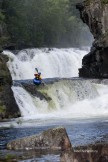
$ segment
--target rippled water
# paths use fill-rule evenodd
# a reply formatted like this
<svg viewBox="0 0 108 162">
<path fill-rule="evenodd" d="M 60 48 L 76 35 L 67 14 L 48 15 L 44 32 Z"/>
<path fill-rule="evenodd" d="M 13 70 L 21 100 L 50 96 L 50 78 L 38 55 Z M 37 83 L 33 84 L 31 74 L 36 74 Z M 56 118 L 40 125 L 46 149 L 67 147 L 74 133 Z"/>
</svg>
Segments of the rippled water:
<svg viewBox="0 0 108 162">
<path fill-rule="evenodd" d="M 68 120 L 62 120 L 54 121 L 52 120 L 51 122 L 46 120 L 40 122 L 44 124 L 39 125 L 39 121 L 30 121 L 36 126 L 33 126 L 33 128 L 31 123 L 31 127 L 14 128 L 2 129 L 1 127 L 0 132 L 0 152 L 5 153 L 3 154 L 11 153 L 13 152 L 3 150 L 6 149 L 6 144 L 10 141 L 14 139 L 23 137 L 40 133 L 41 132 L 50 128 L 53 128 L 59 126 L 64 126 L 66 129 L 69 137 L 73 146 L 73 147 L 83 145 L 85 145 L 98 142 L 99 143 L 108 143 L 108 120 L 106 119 L 98 119 L 80 120 L 70 120 L 66 119 Z M 26 156 L 26 159 L 30 159 L 26 161 L 24 160 L 19 162 L 42 162 L 56 162 L 60 161 L 60 153 L 56 152 L 57 153 L 53 153 L 48 151 L 42 151 L 38 153 L 37 152 L 33 152 L 32 154 L 20 152 L 23 156 Z M 16 152 L 14 152 L 14 154 L 19 154 Z"/>
</svg>

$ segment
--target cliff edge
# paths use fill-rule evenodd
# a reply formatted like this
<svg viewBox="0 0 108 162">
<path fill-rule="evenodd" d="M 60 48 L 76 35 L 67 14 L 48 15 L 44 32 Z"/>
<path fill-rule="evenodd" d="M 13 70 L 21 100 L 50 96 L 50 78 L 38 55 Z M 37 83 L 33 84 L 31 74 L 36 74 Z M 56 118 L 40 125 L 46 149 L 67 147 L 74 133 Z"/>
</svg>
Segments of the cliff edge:
<svg viewBox="0 0 108 162">
<path fill-rule="evenodd" d="M 108 78 L 108 0 L 87 0 L 82 3 L 77 4 L 76 8 L 79 9 L 81 18 L 85 24 L 86 23 L 88 25 L 90 30 L 94 37 L 94 41 L 92 46 L 91 49 L 90 53 L 89 53 L 85 56 L 84 57 L 82 61 L 82 67 L 83 68 L 79 69 L 79 75 L 80 77 L 99 78 Z"/>
</svg>

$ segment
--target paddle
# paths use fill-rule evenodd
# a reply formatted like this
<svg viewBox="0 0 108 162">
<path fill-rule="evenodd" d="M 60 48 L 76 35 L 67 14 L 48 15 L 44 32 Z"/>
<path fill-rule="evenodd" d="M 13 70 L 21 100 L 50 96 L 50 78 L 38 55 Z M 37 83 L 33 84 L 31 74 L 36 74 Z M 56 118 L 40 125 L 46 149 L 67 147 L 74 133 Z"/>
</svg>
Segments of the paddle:
<svg viewBox="0 0 108 162">
<path fill-rule="evenodd" d="M 38 74 L 38 69 L 36 67 L 35 69 Z"/>
</svg>

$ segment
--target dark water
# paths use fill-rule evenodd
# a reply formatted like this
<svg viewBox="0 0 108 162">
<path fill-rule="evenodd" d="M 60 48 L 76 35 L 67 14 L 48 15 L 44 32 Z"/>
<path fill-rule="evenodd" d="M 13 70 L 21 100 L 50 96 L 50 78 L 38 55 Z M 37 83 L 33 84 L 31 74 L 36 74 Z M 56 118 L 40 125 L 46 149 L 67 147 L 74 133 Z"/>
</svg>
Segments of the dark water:
<svg viewBox="0 0 108 162">
<path fill-rule="evenodd" d="M 10 141 L 14 139 L 15 139 L 32 135 L 37 134 L 41 132 L 50 128 L 53 128 L 58 126 L 62 126 L 66 128 L 67 132 L 73 146 L 76 146 L 89 144 L 94 143 L 98 141 L 99 142 L 108 142 L 108 137 L 107 139 L 108 133 L 108 120 L 102 119 L 93 119 L 89 120 L 77 121 L 69 120 L 56 122 L 52 124 L 49 123 L 45 124 L 46 121 L 43 120 L 43 127 L 42 125 L 38 126 L 36 126 L 36 122 L 34 127 L 33 125 L 33 128 L 31 123 L 31 127 L 13 128 L 1 128 L 0 131 L 0 149 L 4 149 L 6 148 L 6 144 Z"/>
</svg>

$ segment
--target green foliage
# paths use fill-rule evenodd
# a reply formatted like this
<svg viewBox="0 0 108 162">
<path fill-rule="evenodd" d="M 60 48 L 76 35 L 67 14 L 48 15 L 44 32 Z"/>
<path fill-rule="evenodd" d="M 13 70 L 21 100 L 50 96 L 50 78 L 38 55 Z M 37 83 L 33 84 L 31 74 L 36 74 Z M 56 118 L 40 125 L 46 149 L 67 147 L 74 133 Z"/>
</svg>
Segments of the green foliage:
<svg viewBox="0 0 108 162">
<path fill-rule="evenodd" d="M 6 109 L 5 105 L 0 105 L 0 114 L 3 113 L 5 113 Z"/>
<path fill-rule="evenodd" d="M 6 43 L 7 45 L 8 39 L 6 29 L 5 18 L 5 14 L 3 13 L 2 6 L 3 1 L 1 0 L 0 3 L 0 53 L 2 50 L 2 45 L 3 47 Z"/>
<path fill-rule="evenodd" d="M 7 160 L 10 160 L 15 158 L 15 155 L 11 154 L 7 154 L 6 157 Z"/>
<path fill-rule="evenodd" d="M 0 11 L 0 22 L 3 21 L 4 21 L 5 17 Z"/>
<path fill-rule="evenodd" d="M 108 0 L 102 0 L 102 3 L 107 4 L 108 4 Z"/>
<path fill-rule="evenodd" d="M 89 38 L 85 39 L 84 35 L 87 30 L 87 29 L 81 21 L 79 17 L 79 12 L 77 11 L 75 6 L 77 2 L 79 2 L 82 0 L 29 0 L 4 0 L 3 6 L 5 11 L 6 11 L 6 21 L 8 28 L 8 30 L 11 36 L 11 40 L 19 45 L 22 44 L 31 45 L 36 47 L 40 47 L 49 46 L 49 47 L 56 46 L 68 46 L 75 46 L 84 45 L 89 42 Z"/>
<path fill-rule="evenodd" d="M 15 155 L 11 154 L 6 154 L 6 156 L 0 157 L 0 162 L 17 162 L 16 157 Z"/>
<path fill-rule="evenodd" d="M 9 38 L 6 36 L 1 36 L 0 39 L 0 45 L 2 46 L 6 43 L 7 43 Z"/>
</svg>

